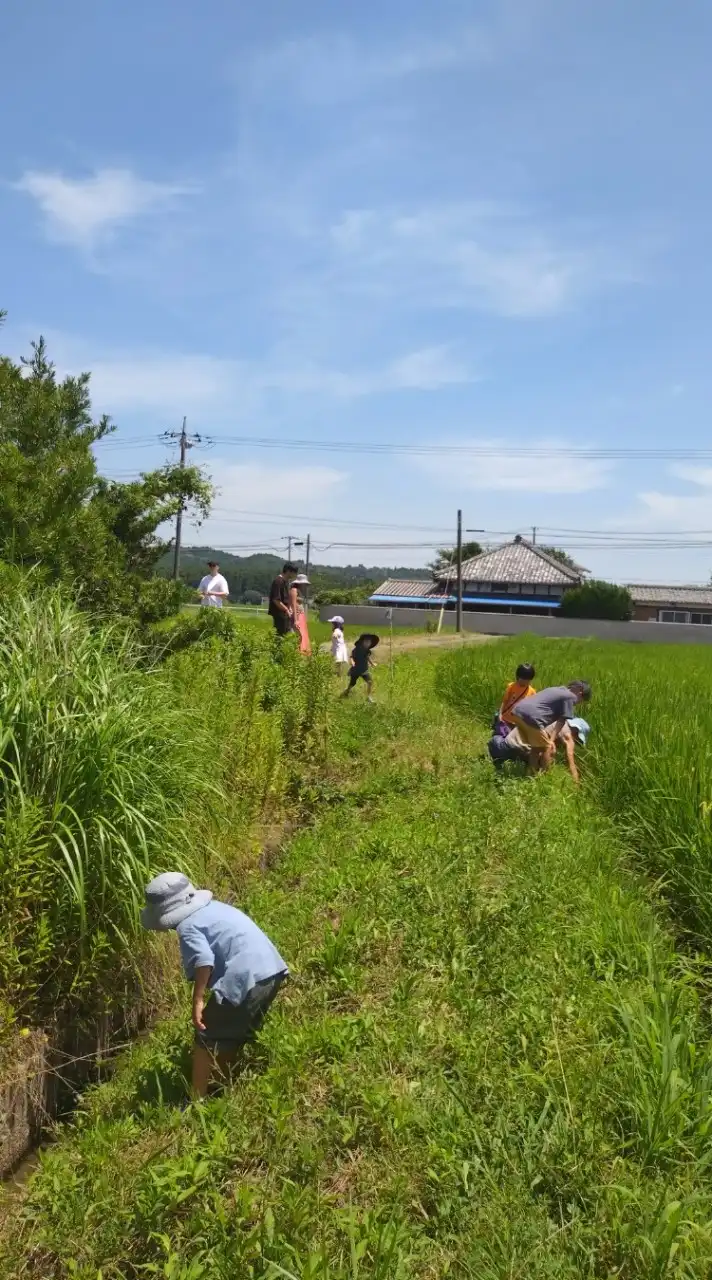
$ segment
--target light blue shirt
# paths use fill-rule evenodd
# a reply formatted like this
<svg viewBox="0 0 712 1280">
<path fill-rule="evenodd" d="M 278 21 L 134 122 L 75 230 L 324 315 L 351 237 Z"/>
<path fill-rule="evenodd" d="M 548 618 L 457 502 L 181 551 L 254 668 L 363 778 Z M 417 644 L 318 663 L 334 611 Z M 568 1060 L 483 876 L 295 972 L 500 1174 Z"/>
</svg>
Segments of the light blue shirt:
<svg viewBox="0 0 712 1280">
<path fill-rule="evenodd" d="M 193 980 L 197 967 L 212 966 L 212 972 L 208 984 L 219 1001 L 225 1000 L 238 1006 L 257 983 L 288 971 L 286 964 L 270 940 L 246 914 L 227 904 L 214 900 L 195 912 L 177 926 L 182 960 L 187 979 Z"/>
</svg>

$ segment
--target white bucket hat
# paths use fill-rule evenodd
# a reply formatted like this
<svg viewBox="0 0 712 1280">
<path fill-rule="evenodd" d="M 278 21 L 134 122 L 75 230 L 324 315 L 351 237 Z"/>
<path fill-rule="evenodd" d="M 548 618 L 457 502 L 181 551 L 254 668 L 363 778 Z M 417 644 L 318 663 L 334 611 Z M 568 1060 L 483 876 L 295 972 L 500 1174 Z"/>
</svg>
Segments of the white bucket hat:
<svg viewBox="0 0 712 1280">
<path fill-rule="evenodd" d="M 146 929 L 164 931 L 173 928 L 212 900 L 213 894 L 208 890 L 197 890 L 185 874 L 175 872 L 167 872 L 159 875 L 152 880 L 145 889 L 146 905 L 141 912 L 140 918 L 142 924 Z"/>
<path fill-rule="evenodd" d="M 299 586 L 310 586 L 311 584 L 308 578 L 305 574 L 301 573 L 296 576 L 292 581 L 292 585 Z"/>
<path fill-rule="evenodd" d="M 336 615 L 331 618 L 327 621 L 331 624 L 336 624 L 340 626 L 344 626 L 344 619 L 341 615 Z"/>
</svg>

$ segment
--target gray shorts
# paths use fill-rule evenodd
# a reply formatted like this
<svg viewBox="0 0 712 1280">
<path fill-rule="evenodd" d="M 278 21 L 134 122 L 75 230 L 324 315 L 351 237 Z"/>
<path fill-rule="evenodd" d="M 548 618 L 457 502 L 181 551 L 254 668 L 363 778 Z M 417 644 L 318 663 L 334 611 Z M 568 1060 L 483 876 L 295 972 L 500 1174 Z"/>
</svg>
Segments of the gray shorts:
<svg viewBox="0 0 712 1280">
<path fill-rule="evenodd" d="M 225 1000 L 219 1001 L 213 997 L 206 1004 L 203 1016 L 205 1031 L 195 1031 L 195 1043 L 214 1052 L 230 1052 L 241 1045 L 253 1041 L 261 1028 L 269 1008 L 288 975 L 281 973 L 258 983 L 253 987 L 240 1005 L 235 1005 Z"/>
</svg>

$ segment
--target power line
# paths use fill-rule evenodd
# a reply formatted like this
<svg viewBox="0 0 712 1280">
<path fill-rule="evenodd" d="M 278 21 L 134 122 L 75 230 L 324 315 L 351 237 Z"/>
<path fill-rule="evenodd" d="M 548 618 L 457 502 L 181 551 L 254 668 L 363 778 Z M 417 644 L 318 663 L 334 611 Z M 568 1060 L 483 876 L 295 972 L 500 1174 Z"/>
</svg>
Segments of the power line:
<svg viewBox="0 0 712 1280">
<path fill-rule="evenodd" d="M 401 443 L 395 442 L 343 440 L 323 440 L 246 436 L 214 436 L 215 444 L 249 446 L 258 448 L 297 451 L 304 450 L 343 453 L 367 453 L 447 456 L 466 455 L 474 457 L 498 457 L 509 454 L 518 458 L 568 458 L 594 460 L 712 460 L 712 450 L 692 448 L 658 449 L 649 447 L 635 448 L 556 446 L 530 446 L 507 442 L 497 445 Z"/>
<path fill-rule="evenodd" d="M 590 446 L 586 447 L 555 445 L 528 445 L 504 441 L 500 444 L 431 444 L 416 442 L 363 441 L 355 440 L 315 440 L 311 439 L 220 435 L 204 439 L 205 445 L 248 446 L 265 449 L 346 453 L 397 454 L 420 456 L 456 456 L 461 455 L 484 458 L 499 457 L 510 454 L 518 458 L 541 459 L 569 458 L 587 460 L 659 460 L 712 461 L 712 450 L 692 447 L 671 448 Z M 109 437 L 97 443 L 97 448 L 112 450 L 124 448 L 153 448 L 159 441 L 141 436 L 122 438 L 113 432 Z"/>
</svg>

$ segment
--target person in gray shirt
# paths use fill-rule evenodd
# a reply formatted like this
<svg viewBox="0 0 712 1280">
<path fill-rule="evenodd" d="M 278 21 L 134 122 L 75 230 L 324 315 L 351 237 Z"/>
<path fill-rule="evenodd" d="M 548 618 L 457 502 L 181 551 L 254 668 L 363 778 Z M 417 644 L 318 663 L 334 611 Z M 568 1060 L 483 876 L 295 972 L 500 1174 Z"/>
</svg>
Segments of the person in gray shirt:
<svg viewBox="0 0 712 1280">
<path fill-rule="evenodd" d="M 566 722 L 573 717 L 575 706 L 590 699 L 592 690 L 586 681 L 576 680 L 565 686 L 557 686 L 545 688 L 535 695 L 519 703 L 511 715 L 526 747 L 530 749 L 529 772 L 534 773 L 549 769 L 555 755 L 557 737 Z"/>
</svg>

